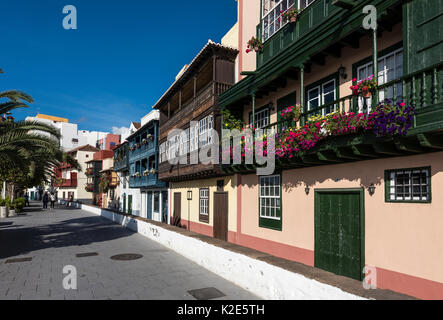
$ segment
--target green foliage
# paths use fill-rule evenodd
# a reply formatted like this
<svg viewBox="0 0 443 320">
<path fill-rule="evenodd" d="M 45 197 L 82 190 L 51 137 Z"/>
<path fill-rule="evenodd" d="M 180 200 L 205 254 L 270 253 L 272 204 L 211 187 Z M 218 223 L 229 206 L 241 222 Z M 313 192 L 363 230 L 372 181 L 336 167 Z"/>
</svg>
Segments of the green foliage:
<svg viewBox="0 0 443 320">
<path fill-rule="evenodd" d="M 228 109 L 225 109 L 221 111 L 221 113 L 223 117 L 223 128 L 226 129 L 232 130 L 235 129 L 240 130 L 244 127 L 245 123 L 240 120 L 234 117 Z"/>
<path fill-rule="evenodd" d="M 12 204 L 12 208 L 15 208 L 16 212 L 18 213 L 22 212 L 24 207 L 25 207 L 25 199 L 22 197 L 14 200 Z"/>
</svg>

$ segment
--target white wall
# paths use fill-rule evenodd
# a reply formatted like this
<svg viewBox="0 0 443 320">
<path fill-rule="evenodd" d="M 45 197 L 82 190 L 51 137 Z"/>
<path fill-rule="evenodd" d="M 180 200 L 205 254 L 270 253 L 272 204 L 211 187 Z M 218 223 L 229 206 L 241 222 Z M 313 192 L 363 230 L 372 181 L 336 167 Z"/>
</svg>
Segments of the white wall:
<svg viewBox="0 0 443 320">
<path fill-rule="evenodd" d="M 102 216 L 134 231 L 175 251 L 181 255 L 197 263 L 205 268 L 264 299 L 275 300 L 289 299 L 296 300 L 363 300 L 364 298 L 346 292 L 336 287 L 307 278 L 303 275 L 291 272 L 259 260 L 212 245 L 198 239 L 180 234 L 149 223 L 90 206 L 82 205 L 82 209 L 97 215 Z"/>
</svg>

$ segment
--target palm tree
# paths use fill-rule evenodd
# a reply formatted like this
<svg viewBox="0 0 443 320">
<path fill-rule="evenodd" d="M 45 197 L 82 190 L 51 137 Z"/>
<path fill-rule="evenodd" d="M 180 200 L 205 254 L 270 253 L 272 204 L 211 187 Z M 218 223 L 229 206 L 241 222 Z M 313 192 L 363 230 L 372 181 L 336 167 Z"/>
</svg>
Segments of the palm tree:
<svg viewBox="0 0 443 320">
<path fill-rule="evenodd" d="M 4 118 L 0 123 L 0 180 L 5 181 L 12 184 L 12 198 L 14 195 L 14 187 L 28 187 L 39 184 L 41 182 L 48 182 L 53 178 L 54 172 L 54 167 L 58 167 L 62 162 L 68 163 L 80 171 L 81 169 L 77 161 L 60 149 L 60 131 L 50 125 L 35 121 L 6 121 Z M 10 91 L 0 92 L 0 114 L 7 114 L 12 110 L 19 108 L 28 107 L 27 103 L 34 103 L 31 96 L 23 92 L 15 90 Z"/>
</svg>

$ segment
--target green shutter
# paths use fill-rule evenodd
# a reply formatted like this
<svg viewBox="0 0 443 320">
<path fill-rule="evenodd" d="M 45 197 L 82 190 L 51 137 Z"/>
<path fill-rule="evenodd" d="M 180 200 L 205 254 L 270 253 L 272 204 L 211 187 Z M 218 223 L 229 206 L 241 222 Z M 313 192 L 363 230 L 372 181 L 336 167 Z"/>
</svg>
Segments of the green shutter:
<svg viewBox="0 0 443 320">
<path fill-rule="evenodd" d="M 403 11 L 404 27 L 405 70 L 405 74 L 409 74 L 430 66 L 440 63 L 443 59 L 443 0 L 413 0 L 404 4 Z"/>
</svg>

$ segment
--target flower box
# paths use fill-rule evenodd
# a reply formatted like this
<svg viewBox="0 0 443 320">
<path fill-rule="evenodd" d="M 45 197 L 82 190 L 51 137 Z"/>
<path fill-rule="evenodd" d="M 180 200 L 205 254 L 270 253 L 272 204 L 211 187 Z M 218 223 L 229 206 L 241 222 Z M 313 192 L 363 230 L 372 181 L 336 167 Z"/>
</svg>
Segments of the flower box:
<svg viewBox="0 0 443 320">
<path fill-rule="evenodd" d="M 285 23 L 286 22 L 295 23 L 297 20 L 299 12 L 297 9 L 293 8 L 289 9 L 285 10 L 287 11 L 281 11 L 281 15 Z"/>
</svg>

